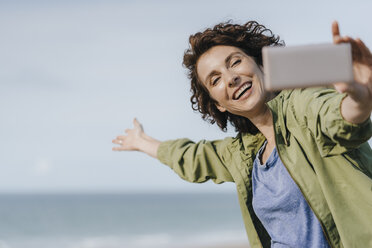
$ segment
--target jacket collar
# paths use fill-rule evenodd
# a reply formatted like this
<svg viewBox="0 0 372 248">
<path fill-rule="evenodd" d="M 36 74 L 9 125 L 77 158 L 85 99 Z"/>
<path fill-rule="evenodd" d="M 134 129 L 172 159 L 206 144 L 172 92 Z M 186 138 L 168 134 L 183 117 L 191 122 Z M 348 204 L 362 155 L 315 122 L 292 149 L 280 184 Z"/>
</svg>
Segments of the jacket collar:
<svg viewBox="0 0 372 248">
<path fill-rule="evenodd" d="M 248 133 L 238 134 L 242 136 L 241 137 L 242 144 L 246 154 L 249 156 L 255 156 L 259 150 L 261 146 L 262 146 L 266 139 L 263 135 L 263 134 L 259 132 L 256 134 L 252 134 Z"/>
<path fill-rule="evenodd" d="M 288 90 L 282 90 L 279 94 L 265 104 L 270 108 L 273 118 L 274 129 L 276 136 L 280 135 L 283 140 L 285 145 L 289 146 L 289 133 L 286 127 L 286 119 L 284 114 L 286 109 L 284 98 L 288 94 Z M 258 132 L 257 134 L 243 133 L 237 135 L 241 138 L 242 145 L 247 155 L 255 155 L 266 139 L 262 134 L 263 133 Z"/>
<path fill-rule="evenodd" d="M 277 96 L 268 102 L 267 103 L 267 104 L 270 109 L 272 113 L 273 118 L 274 130 L 276 132 L 276 136 L 279 135 L 281 136 L 286 146 L 290 145 L 289 144 L 289 133 L 286 127 L 286 119 L 285 115 L 286 107 L 285 100 L 284 100 L 289 91 L 287 90 L 282 90 Z"/>
</svg>

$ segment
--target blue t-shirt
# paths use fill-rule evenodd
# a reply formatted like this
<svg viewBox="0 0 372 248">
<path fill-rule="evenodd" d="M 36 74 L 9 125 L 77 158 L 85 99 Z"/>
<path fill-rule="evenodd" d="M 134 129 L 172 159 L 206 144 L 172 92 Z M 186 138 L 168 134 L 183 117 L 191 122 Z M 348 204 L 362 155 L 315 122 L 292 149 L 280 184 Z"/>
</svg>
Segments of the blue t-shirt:
<svg viewBox="0 0 372 248">
<path fill-rule="evenodd" d="M 254 162 L 252 176 L 253 198 L 253 209 L 272 239 L 271 244 L 272 248 L 296 247 L 317 248 L 328 248 L 329 245 L 324 235 L 321 225 L 306 201 L 303 196 L 301 191 L 291 177 L 281 161 L 275 148 L 265 164 L 261 165 L 260 160 L 263 149 L 266 145 L 266 142 L 258 153 Z"/>
</svg>

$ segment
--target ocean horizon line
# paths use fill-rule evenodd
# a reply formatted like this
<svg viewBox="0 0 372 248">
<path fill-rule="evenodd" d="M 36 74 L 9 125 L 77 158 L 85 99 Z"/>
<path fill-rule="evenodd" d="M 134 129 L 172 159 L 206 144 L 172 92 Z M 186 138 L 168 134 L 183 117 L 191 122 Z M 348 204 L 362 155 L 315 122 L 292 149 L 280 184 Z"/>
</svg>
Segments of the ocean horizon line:
<svg viewBox="0 0 372 248">
<path fill-rule="evenodd" d="M 177 191 L 173 190 L 142 190 L 138 191 L 114 190 L 59 190 L 47 191 L 49 190 L 41 191 L 43 190 L 33 191 L 20 190 L 14 191 L 0 191 L 0 196 L 3 195 L 179 195 L 234 195 L 237 193 L 234 191 L 223 190 L 219 191 L 205 191 L 185 190 L 181 190 Z"/>
</svg>

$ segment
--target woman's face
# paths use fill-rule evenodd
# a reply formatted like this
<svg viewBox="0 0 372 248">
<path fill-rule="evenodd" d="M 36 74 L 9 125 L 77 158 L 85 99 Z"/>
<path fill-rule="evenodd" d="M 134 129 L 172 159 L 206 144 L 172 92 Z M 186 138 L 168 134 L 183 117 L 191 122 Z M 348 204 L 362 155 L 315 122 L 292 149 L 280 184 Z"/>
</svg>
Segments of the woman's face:
<svg viewBox="0 0 372 248">
<path fill-rule="evenodd" d="M 211 96 L 217 103 L 217 108 L 222 112 L 227 111 L 234 114 L 242 116 L 249 117 L 261 110 L 267 98 L 267 94 L 264 90 L 262 85 L 263 79 L 263 74 L 261 69 L 256 63 L 253 58 L 247 55 L 239 48 L 231 46 L 215 46 L 210 49 L 201 56 L 197 62 L 197 71 L 199 79 L 206 88 Z"/>
</svg>

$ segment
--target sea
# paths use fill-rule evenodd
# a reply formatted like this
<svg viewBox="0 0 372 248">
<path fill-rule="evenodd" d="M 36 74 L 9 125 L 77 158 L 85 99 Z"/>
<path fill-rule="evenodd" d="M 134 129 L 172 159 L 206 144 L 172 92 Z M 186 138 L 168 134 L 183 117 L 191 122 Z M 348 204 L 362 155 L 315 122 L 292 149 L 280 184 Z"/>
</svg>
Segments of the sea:
<svg viewBox="0 0 372 248">
<path fill-rule="evenodd" d="M 237 196 L 231 193 L 150 193 L 128 194 L 0 194 L 0 248 L 174 248 L 229 247 L 229 244 L 248 244 L 240 211 Z"/>
</svg>

